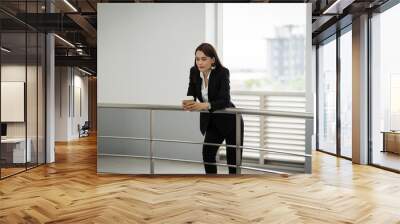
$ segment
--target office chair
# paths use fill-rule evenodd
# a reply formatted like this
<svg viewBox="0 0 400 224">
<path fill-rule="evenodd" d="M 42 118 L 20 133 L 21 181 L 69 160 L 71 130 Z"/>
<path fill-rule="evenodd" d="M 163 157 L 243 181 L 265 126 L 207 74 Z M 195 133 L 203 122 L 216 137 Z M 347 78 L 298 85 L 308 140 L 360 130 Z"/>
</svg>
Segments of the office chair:
<svg viewBox="0 0 400 224">
<path fill-rule="evenodd" d="M 78 125 L 79 133 L 79 138 L 82 137 L 86 137 L 90 134 L 88 132 L 90 128 L 89 121 L 85 121 L 84 125 L 80 127 L 80 125 Z"/>
</svg>

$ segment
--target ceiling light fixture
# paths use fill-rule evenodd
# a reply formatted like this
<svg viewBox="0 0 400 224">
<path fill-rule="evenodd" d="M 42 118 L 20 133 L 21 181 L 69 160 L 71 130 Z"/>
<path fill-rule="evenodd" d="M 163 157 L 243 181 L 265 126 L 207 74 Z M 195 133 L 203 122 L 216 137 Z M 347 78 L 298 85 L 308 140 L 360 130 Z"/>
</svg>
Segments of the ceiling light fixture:
<svg viewBox="0 0 400 224">
<path fill-rule="evenodd" d="M 325 14 L 332 13 L 332 11 L 337 11 L 337 7 L 340 1 L 341 0 L 336 0 L 335 2 L 326 9 L 324 11 L 322 14 Z"/>
<path fill-rule="evenodd" d="M 10 53 L 12 51 L 6 48 L 2 47 L 1 46 L 1 51 L 3 51 L 7 53 Z"/>
<path fill-rule="evenodd" d="M 92 74 L 87 71 L 82 69 L 78 67 L 78 71 L 79 70 L 84 73 L 90 75 L 88 76 L 92 76 Z"/>
<path fill-rule="evenodd" d="M 343 8 L 347 7 L 352 2 L 355 0 L 337 0 L 327 8 L 322 14 L 339 14 L 343 13 Z"/>
<path fill-rule="evenodd" d="M 64 4 L 65 2 L 74 12 L 78 12 L 78 10 L 69 2 L 67 1 L 69 0 L 64 0 Z"/>
<path fill-rule="evenodd" d="M 74 48 L 75 48 L 75 45 L 74 45 L 65 39 L 60 36 L 56 34 L 54 34 L 55 36 L 56 37 L 68 45 Z"/>
</svg>

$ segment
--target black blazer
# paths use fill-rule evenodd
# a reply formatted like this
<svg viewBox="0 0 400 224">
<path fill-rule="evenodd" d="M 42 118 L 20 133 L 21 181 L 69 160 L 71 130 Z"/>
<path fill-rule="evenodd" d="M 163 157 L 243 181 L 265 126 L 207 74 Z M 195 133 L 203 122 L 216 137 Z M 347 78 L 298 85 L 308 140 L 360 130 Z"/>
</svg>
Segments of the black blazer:
<svg viewBox="0 0 400 224">
<path fill-rule="evenodd" d="M 230 91 L 229 70 L 223 67 L 211 70 L 209 77 L 208 86 L 208 101 L 211 106 L 210 113 L 200 113 L 200 132 L 204 135 L 207 129 L 208 125 L 211 120 L 213 121 L 220 132 L 225 135 L 234 130 L 235 124 L 235 114 L 230 114 L 212 113 L 213 111 L 227 108 L 236 106 L 231 102 Z M 200 71 L 194 66 L 190 69 L 189 88 L 188 86 L 187 96 L 192 96 L 202 102 L 204 102 L 201 92 L 202 79 L 200 76 Z"/>
</svg>

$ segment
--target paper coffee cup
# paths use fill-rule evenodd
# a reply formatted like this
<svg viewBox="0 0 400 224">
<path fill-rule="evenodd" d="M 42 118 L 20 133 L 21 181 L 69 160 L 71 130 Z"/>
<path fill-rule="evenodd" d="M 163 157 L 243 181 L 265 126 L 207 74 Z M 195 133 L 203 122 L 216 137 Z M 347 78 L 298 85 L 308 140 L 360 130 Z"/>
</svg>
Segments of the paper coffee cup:
<svg viewBox="0 0 400 224">
<path fill-rule="evenodd" d="M 193 96 L 185 96 L 182 102 L 184 106 L 185 105 L 190 104 L 195 101 L 194 100 Z"/>
<path fill-rule="evenodd" d="M 194 97 L 192 96 L 185 96 L 183 100 L 187 101 L 194 100 Z"/>
</svg>

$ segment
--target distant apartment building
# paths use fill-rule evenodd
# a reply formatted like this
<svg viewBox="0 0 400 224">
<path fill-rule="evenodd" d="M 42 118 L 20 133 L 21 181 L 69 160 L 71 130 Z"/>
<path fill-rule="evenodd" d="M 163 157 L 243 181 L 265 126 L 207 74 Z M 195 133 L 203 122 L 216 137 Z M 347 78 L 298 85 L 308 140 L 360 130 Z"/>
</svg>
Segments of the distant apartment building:
<svg viewBox="0 0 400 224">
<path fill-rule="evenodd" d="M 283 82 L 299 78 L 303 76 L 304 68 L 305 65 L 304 56 L 305 39 L 303 33 L 301 33 L 303 27 L 292 25 L 288 25 L 286 26 L 276 27 L 275 32 L 276 34 L 274 38 L 267 38 L 267 67 L 272 78 L 275 80 Z"/>
</svg>

